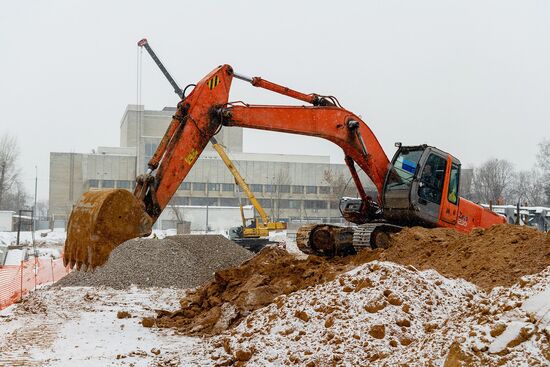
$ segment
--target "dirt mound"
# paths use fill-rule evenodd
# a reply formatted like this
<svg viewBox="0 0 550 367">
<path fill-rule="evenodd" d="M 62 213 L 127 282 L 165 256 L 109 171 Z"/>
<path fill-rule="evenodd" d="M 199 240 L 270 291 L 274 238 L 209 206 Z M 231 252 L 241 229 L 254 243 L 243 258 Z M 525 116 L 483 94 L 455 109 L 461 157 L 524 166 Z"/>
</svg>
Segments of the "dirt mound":
<svg viewBox="0 0 550 367">
<path fill-rule="evenodd" d="M 272 303 L 277 296 L 289 294 L 295 291 L 332 280 L 339 274 L 356 266 L 358 262 L 366 262 L 372 260 L 371 253 L 366 253 L 356 257 L 329 260 L 314 256 L 301 259 L 280 248 L 266 248 L 253 258 L 238 267 L 219 271 L 215 275 L 215 280 L 191 292 L 180 301 L 181 309 L 172 313 L 164 311 L 159 312 L 159 319 L 146 321 L 161 327 L 175 327 L 190 335 L 218 333 L 236 325 L 247 315 L 252 311 Z"/>
<path fill-rule="evenodd" d="M 167 237 L 161 240 L 141 238 L 128 241 L 116 248 L 112 253 L 108 261 L 103 267 L 97 268 L 94 273 L 74 272 L 59 280 L 54 286 L 107 286 L 117 289 L 122 289 L 135 285 L 141 287 L 160 287 L 193 288 L 213 279 L 213 275 L 215 271 L 238 265 L 254 255 L 221 235 L 179 235 Z"/>
<path fill-rule="evenodd" d="M 385 260 L 407 265 L 412 265 L 420 269 L 434 269 L 445 276 L 465 279 L 485 289 L 490 289 L 496 286 L 510 286 L 518 281 L 521 276 L 540 272 L 550 265 L 550 236 L 529 227 L 509 225 L 496 225 L 486 229 L 475 229 L 468 234 L 460 233 L 451 229 L 428 229 L 419 227 L 407 228 L 393 237 L 391 247 L 379 255 L 380 260 Z"/>
<path fill-rule="evenodd" d="M 215 366 L 241 365 L 252 366 L 278 365 L 323 366 L 443 366 L 447 367 L 470 366 L 547 366 L 550 360 L 549 346 L 550 330 L 550 267 L 541 273 L 523 278 L 521 283 L 511 288 L 497 288 L 490 293 L 462 279 L 449 279 L 432 270 L 418 271 L 411 267 L 385 262 L 371 262 L 339 276 L 335 280 L 279 297 L 275 302 L 248 315 L 236 328 L 209 339 L 207 347 L 201 346 L 200 353 Z"/>
<path fill-rule="evenodd" d="M 405 265 L 411 265 L 418 269 L 434 269 L 444 276 L 464 279 L 486 289 L 490 289 L 496 286 L 509 286 L 515 283 L 524 275 L 538 273 L 550 265 L 550 241 L 546 235 L 533 229 L 502 224 L 486 230 L 477 229 L 467 235 L 448 229 L 409 228 L 394 237 L 392 247 L 387 250 L 364 250 L 357 255 L 344 258 L 326 259 L 313 256 L 299 258 L 279 248 L 267 248 L 239 267 L 218 271 L 213 281 L 191 292 L 180 301 L 181 309 L 175 312 L 159 311 L 157 319 L 147 319 L 145 323 L 151 326 L 174 327 L 189 335 L 207 335 L 216 334 L 238 325 L 250 313 L 277 301 L 277 297 L 331 281 L 338 275 L 371 261 L 382 260 Z"/>
</svg>

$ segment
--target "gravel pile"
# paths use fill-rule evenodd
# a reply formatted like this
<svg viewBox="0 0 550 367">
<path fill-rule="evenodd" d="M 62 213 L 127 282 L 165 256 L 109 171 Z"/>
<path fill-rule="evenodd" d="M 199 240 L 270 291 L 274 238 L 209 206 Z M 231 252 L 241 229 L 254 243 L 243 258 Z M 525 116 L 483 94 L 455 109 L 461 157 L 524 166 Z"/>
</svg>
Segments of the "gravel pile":
<svg viewBox="0 0 550 367">
<path fill-rule="evenodd" d="M 160 287 L 193 288 L 213 279 L 214 272 L 230 267 L 237 266 L 252 257 L 252 253 L 220 235 L 180 235 L 167 237 L 163 239 L 135 239 L 125 242 L 113 251 L 107 263 L 92 273 L 74 272 L 61 279 L 54 285 L 63 287 L 68 286 L 107 286 L 117 289 L 123 289 L 135 285 L 141 287 Z"/>
</svg>

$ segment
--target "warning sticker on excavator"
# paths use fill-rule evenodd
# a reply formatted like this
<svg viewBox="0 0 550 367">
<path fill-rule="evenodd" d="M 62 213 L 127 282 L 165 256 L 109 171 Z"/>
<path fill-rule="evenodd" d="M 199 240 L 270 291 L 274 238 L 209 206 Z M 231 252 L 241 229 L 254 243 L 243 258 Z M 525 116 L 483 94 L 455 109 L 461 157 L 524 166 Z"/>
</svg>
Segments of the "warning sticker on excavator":
<svg viewBox="0 0 550 367">
<path fill-rule="evenodd" d="M 217 86 L 220 82 L 220 78 L 216 75 L 214 77 L 209 80 L 208 80 L 207 84 L 210 90 L 211 90 Z"/>
<path fill-rule="evenodd" d="M 193 150 L 189 152 L 187 156 L 185 158 L 185 162 L 190 165 L 191 165 L 198 156 L 199 154 L 197 150 L 195 149 L 193 149 Z"/>
</svg>

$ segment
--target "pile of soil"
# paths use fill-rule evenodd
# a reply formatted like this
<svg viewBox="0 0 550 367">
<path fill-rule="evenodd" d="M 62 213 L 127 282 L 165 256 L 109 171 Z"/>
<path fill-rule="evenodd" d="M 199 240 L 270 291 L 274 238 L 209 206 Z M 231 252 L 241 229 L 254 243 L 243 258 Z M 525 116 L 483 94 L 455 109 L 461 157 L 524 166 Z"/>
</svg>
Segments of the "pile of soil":
<svg viewBox="0 0 550 367">
<path fill-rule="evenodd" d="M 235 266 L 252 257 L 252 253 L 220 235 L 180 235 L 167 237 L 163 239 L 150 239 L 144 238 L 129 240 L 116 248 L 105 265 L 96 269 L 94 273 L 74 272 L 59 280 L 55 285 L 60 287 L 73 286 L 106 286 L 118 289 L 124 289 L 134 285 L 147 288 L 154 287 L 193 288 L 213 279 L 214 273 L 219 270 Z"/>
<path fill-rule="evenodd" d="M 444 228 L 428 229 L 420 227 L 407 228 L 395 235 L 392 239 L 391 247 L 380 254 L 378 259 L 408 265 L 412 265 L 419 269 L 434 269 L 448 277 L 465 279 L 485 289 L 491 289 L 497 286 L 510 286 L 518 281 L 521 277 L 525 275 L 538 273 L 550 265 L 550 236 L 530 227 L 510 225 L 506 224 L 493 226 L 487 229 L 475 229 L 467 234 Z"/>
<path fill-rule="evenodd" d="M 144 319 L 144 326 L 176 327 L 187 335 L 207 335 L 216 334 L 236 326 L 251 312 L 275 302 L 276 298 L 302 289 L 331 281 L 338 275 L 374 260 L 389 261 L 404 265 L 411 265 L 418 269 L 434 269 L 446 277 L 462 278 L 484 289 L 491 289 L 496 286 L 510 286 L 525 275 L 538 273 L 550 265 L 550 240 L 548 236 L 531 228 L 508 225 L 498 225 L 485 230 L 477 229 L 468 234 L 449 229 L 429 229 L 418 227 L 405 229 L 393 237 L 391 247 L 386 250 L 363 250 L 357 255 L 344 258 L 329 259 L 310 256 L 305 259 L 297 257 L 279 248 L 266 248 L 256 256 L 239 267 L 218 271 L 214 280 L 191 292 L 180 301 L 181 309 L 175 312 L 159 311 L 157 319 Z"/>
<path fill-rule="evenodd" d="M 246 366 L 250 367 L 270 365 L 284 366 L 443 366 L 447 367 L 482 366 L 548 366 L 550 362 L 550 267 L 535 275 L 522 277 L 522 281 L 511 288 L 500 287 L 488 292 L 462 279 L 449 279 L 432 270 L 418 271 L 412 267 L 386 262 L 371 262 L 339 276 L 335 280 L 314 286 L 277 298 L 275 302 L 250 314 L 235 328 L 208 339 L 207 347 L 201 346 L 200 353 L 215 366 Z"/>
<path fill-rule="evenodd" d="M 174 327 L 189 335 L 202 335 L 215 334 L 232 327 L 236 325 L 252 311 L 263 307 L 273 302 L 278 296 L 288 294 L 307 287 L 333 280 L 337 275 L 356 267 L 358 263 L 371 262 L 373 253 L 367 252 L 355 257 L 333 259 L 329 260 L 321 257 L 311 256 L 304 259 L 297 257 L 280 248 L 274 247 L 269 247 L 264 249 L 252 259 L 235 268 L 231 268 L 216 272 L 215 280 L 189 293 L 180 301 L 181 309 L 175 312 L 160 311 L 157 319 L 144 319 L 144 325 L 164 327 Z"/>
</svg>

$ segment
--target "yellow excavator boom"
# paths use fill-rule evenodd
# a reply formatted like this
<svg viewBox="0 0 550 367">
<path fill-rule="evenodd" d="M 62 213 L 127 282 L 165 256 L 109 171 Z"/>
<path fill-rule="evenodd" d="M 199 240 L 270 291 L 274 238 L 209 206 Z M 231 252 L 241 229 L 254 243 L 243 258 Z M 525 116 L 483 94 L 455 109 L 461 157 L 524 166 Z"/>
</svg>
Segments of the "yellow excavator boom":
<svg viewBox="0 0 550 367">
<path fill-rule="evenodd" d="M 265 211 L 256 198 L 254 194 L 250 189 L 236 168 L 231 160 L 227 155 L 225 151 L 221 145 L 217 141 L 214 136 L 210 139 L 211 141 L 212 145 L 219 155 L 231 173 L 234 177 L 236 182 L 239 186 L 245 193 L 249 199 L 251 203 L 257 211 L 261 219 L 264 226 L 267 226 L 269 219 Z M 244 219 L 244 215 L 241 210 L 241 214 Z"/>
</svg>

